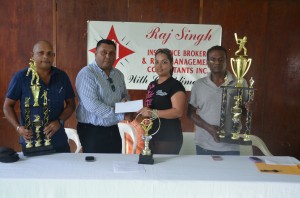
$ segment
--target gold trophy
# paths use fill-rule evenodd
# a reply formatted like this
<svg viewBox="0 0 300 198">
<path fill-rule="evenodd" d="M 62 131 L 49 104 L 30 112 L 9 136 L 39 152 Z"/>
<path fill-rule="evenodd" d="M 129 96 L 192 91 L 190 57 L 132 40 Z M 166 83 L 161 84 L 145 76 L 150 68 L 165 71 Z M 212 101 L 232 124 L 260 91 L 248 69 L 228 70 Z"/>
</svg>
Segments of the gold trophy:
<svg viewBox="0 0 300 198">
<path fill-rule="evenodd" d="M 153 164 L 154 162 L 153 155 L 149 147 L 149 143 L 152 138 L 152 136 L 156 134 L 159 131 L 160 127 L 160 119 L 157 114 L 157 110 L 151 110 L 153 111 L 147 110 L 151 112 L 152 116 L 151 118 L 146 118 L 141 121 L 140 124 L 144 131 L 143 139 L 144 141 L 144 148 L 139 156 L 139 160 L 138 163 L 141 164 Z M 153 124 L 153 120 L 156 120 L 154 119 L 158 119 L 158 127 L 156 131 L 154 133 L 150 134 L 149 133 L 150 129 L 152 129 Z M 138 114 L 135 119 L 137 120 L 137 119 L 142 113 L 142 112 Z"/>
<path fill-rule="evenodd" d="M 244 77 L 249 70 L 252 60 L 251 58 L 247 58 L 247 50 L 245 46 L 248 37 L 244 36 L 243 38 L 238 38 L 237 33 L 234 34 L 236 42 L 239 46 L 239 49 L 235 53 L 236 57 L 230 59 L 232 71 L 237 79 L 237 82 L 235 86 L 227 86 L 226 79 L 223 87 L 222 85 L 222 101 L 221 105 L 220 126 L 219 136 L 221 142 L 233 143 L 244 144 L 249 144 L 244 142 L 250 141 L 249 137 L 251 126 L 252 113 L 247 111 L 246 124 L 246 133 L 245 131 L 242 141 L 240 133 L 243 127 L 241 119 L 241 116 L 243 112 L 242 105 L 244 102 L 244 92 L 248 91 L 249 101 L 253 101 L 254 95 L 253 83 L 255 83 L 251 77 L 250 83 L 250 87 L 244 87 L 243 83 Z M 226 114 L 231 112 L 232 117 L 232 128 L 230 132 L 230 138 L 225 130 Z M 232 90 L 236 92 L 236 94 L 234 97 L 234 106 L 227 108 L 227 95 L 228 90 Z M 242 55 L 238 55 L 243 51 L 244 52 Z M 230 112 L 226 112 L 226 109 L 228 109 Z"/>
<path fill-rule="evenodd" d="M 55 152 L 51 143 L 51 139 L 47 137 L 44 140 L 44 144 L 43 142 L 41 133 L 43 128 L 48 125 L 49 119 L 49 114 L 47 102 L 47 91 L 45 90 L 42 96 L 39 97 L 40 93 L 41 87 L 39 83 L 39 76 L 37 72 L 36 64 L 32 58 L 29 64 L 30 66 L 26 74 L 27 77 L 31 73 L 30 87 L 33 100 L 33 105 L 30 102 L 31 97 L 25 97 L 25 127 L 30 130 L 34 131 L 34 138 L 30 139 L 31 140 L 26 140 L 26 144 L 22 149 L 25 156 L 30 156 L 47 154 Z M 40 98 L 44 98 L 42 106 L 38 103 Z M 38 114 L 36 113 L 42 108 L 43 113 Z M 33 110 L 33 118 L 30 117 Z"/>
</svg>

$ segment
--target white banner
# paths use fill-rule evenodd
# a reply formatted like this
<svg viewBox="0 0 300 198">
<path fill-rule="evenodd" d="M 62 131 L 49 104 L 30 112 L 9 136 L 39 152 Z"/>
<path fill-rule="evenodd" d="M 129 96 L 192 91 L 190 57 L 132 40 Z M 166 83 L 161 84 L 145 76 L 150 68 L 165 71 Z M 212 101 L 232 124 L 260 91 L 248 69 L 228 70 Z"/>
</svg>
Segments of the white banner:
<svg viewBox="0 0 300 198">
<path fill-rule="evenodd" d="M 220 25 L 181 24 L 150 23 L 117 22 L 99 21 L 88 21 L 88 39 L 87 43 L 88 55 L 88 63 L 92 62 L 95 58 L 94 54 L 97 41 L 106 38 L 115 41 L 117 46 L 117 54 L 114 66 L 124 73 L 127 89 L 132 89 L 145 90 L 150 82 L 157 78 L 154 67 L 155 51 L 159 48 L 169 48 L 173 53 L 174 61 L 173 65 L 174 69 L 173 77 L 181 81 L 187 91 L 190 91 L 194 81 L 205 76 L 210 71 L 207 67 L 206 54 L 207 49 L 215 45 L 221 45 L 221 41 L 222 29 Z"/>
</svg>

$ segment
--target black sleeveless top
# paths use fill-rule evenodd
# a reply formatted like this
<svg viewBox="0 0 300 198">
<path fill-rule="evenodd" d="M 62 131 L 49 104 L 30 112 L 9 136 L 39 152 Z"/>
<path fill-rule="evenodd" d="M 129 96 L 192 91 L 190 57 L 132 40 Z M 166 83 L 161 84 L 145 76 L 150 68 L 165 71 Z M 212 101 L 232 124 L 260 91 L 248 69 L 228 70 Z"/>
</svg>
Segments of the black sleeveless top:
<svg viewBox="0 0 300 198">
<path fill-rule="evenodd" d="M 145 102 L 145 106 L 146 106 L 152 109 L 163 110 L 172 108 L 171 98 L 176 92 L 181 91 L 185 92 L 185 89 L 181 83 L 177 80 L 171 77 L 159 85 L 157 82 L 157 80 L 150 83 L 147 90 L 147 94 Z M 153 141 L 157 140 L 166 141 L 182 141 L 182 133 L 181 122 L 179 118 L 173 119 L 165 119 L 161 118 L 161 124 L 158 133 L 153 136 Z M 158 121 L 157 119 L 153 121 L 153 126 L 149 133 L 150 134 L 154 133 L 158 127 Z"/>
</svg>

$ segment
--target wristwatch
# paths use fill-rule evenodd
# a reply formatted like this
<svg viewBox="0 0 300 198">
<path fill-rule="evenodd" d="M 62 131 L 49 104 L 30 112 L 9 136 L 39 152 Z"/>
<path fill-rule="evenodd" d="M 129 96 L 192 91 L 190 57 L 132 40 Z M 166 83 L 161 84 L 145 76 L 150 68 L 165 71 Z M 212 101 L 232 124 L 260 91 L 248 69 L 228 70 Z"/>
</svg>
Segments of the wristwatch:
<svg viewBox="0 0 300 198">
<path fill-rule="evenodd" d="M 58 119 L 58 120 L 62 127 L 63 125 L 64 127 L 64 120 Z"/>
</svg>

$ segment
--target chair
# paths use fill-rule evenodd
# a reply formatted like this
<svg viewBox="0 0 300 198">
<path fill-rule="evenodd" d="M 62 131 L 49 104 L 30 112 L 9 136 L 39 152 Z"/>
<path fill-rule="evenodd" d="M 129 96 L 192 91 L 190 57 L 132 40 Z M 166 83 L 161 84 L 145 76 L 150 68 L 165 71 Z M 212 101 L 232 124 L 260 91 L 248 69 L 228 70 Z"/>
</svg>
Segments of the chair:
<svg viewBox="0 0 300 198">
<path fill-rule="evenodd" d="M 252 140 L 252 145 L 240 145 L 240 155 L 245 155 L 252 156 L 253 154 L 253 146 L 257 147 L 265 156 L 273 156 L 262 139 L 257 136 L 253 135 L 249 135 L 251 142 Z M 243 134 L 241 134 L 241 137 L 243 137 Z"/>
<path fill-rule="evenodd" d="M 67 135 L 69 143 L 70 145 L 70 140 L 74 141 L 74 142 L 76 145 L 76 149 L 74 153 L 78 153 L 80 152 L 82 147 L 80 141 L 77 131 L 77 130 L 70 128 L 65 128 L 65 131 Z"/>
<path fill-rule="evenodd" d="M 137 153 L 136 152 L 137 146 L 137 139 L 136 134 L 134 129 L 130 124 L 126 123 L 118 123 L 118 126 L 120 134 L 122 141 L 122 153 L 125 154 L 127 149 L 125 149 L 126 144 L 125 133 L 129 135 L 130 135 L 131 138 L 133 142 L 132 153 L 133 154 Z"/>
<path fill-rule="evenodd" d="M 194 138 L 195 134 L 194 132 L 183 132 L 183 142 L 179 155 L 196 155 L 196 147 L 194 142 Z"/>
</svg>

